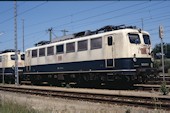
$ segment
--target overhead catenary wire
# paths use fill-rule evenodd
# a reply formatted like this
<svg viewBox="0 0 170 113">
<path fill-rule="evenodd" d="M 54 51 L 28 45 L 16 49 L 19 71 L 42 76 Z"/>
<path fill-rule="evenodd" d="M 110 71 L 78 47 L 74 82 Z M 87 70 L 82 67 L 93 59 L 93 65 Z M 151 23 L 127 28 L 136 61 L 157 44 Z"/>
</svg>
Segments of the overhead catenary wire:
<svg viewBox="0 0 170 113">
<path fill-rule="evenodd" d="M 104 12 L 104 13 L 100 13 L 101 14 L 93 15 L 93 16 L 90 16 L 79 20 L 71 21 L 72 22 L 66 23 L 58 26 L 59 27 L 59 26 L 65 26 L 65 25 L 73 24 L 78 22 L 81 22 L 81 21 L 88 20 L 88 19 L 94 18 L 94 17 L 102 16 L 109 13 L 112 13 L 116 11 L 119 11 L 124 9 L 131 8 L 131 7 L 137 6 L 137 5 L 141 5 L 148 2 L 138 3 L 138 4 L 132 4 L 133 5 L 127 6 L 127 7 L 120 8 L 116 10 L 112 10 L 107 12 Z M 91 9 L 88 9 L 84 11 L 87 11 Z M 83 12 L 83 11 L 78 12 L 77 14 L 81 12 Z M 108 4 L 103 5 L 103 6 L 108 5 Z M 158 3 L 156 4 L 160 4 L 161 2 Z M 92 8 L 92 9 L 95 9 L 95 8 Z M 74 15 L 74 14 L 71 14 L 71 15 Z M 96 8 L 98 8 L 97 6 Z M 62 16 L 61 18 L 63 18 Z M 154 6 L 155 6 L 155 3 Z M 67 15 L 70 16 L 70 15 Z M 60 17 L 58 19 L 60 18 Z M 27 27 L 28 28 L 28 26 Z M 162 2 L 163 3 L 163 2 Z M 42 24 L 42 23 L 41 24 Z"/>
<path fill-rule="evenodd" d="M 127 12 L 123 14 L 107 18 L 99 20 L 96 20 L 88 23 L 86 22 L 85 21 L 84 25 L 80 26 L 82 25 L 78 26 L 74 26 L 74 29 L 76 27 L 77 28 L 85 26 L 94 24 L 107 21 L 108 20 L 110 20 L 114 18 L 122 17 L 128 15 L 139 14 L 137 12 L 141 10 L 147 8 L 145 7 L 149 7 L 151 6 L 147 6 L 140 8 L 134 11 L 131 11 L 127 13 Z M 88 17 L 81 19 L 70 22 L 53 27 L 55 28 L 65 26 L 67 26 L 74 23 L 78 23 L 78 22 L 87 20 L 95 17 L 102 16 L 105 14 L 109 13 L 107 12 L 103 13 L 102 13 L 95 15 L 91 16 L 91 17 L 92 18 Z M 122 8 L 124 9 L 139 5 L 141 5 L 141 3 L 139 4 L 137 4 L 133 5 L 135 4 L 125 7 L 127 8 Z M 160 4 L 164 2 L 160 2 L 155 4 L 154 5 L 154 6 Z M 115 10 L 113 11 L 108 11 L 111 13 L 113 13 Z M 119 11 L 121 9 L 117 9 L 116 11 Z M 144 2 L 142 3 L 146 3 L 148 2 Z"/>
<path fill-rule="evenodd" d="M 108 3 L 95 7 L 88 9 L 77 12 L 72 14 L 61 17 L 57 18 L 54 19 L 56 20 L 57 19 L 61 19 L 67 17 L 79 14 L 85 12 L 99 8 L 110 5 L 115 4 L 115 2 L 111 2 L 113 3 Z M 37 5 L 30 9 L 26 10 L 25 11 L 18 14 L 19 17 L 20 15 L 25 13 L 38 7 L 41 6 L 47 2 L 48 1 L 42 3 L 38 5 Z M 10 17 L 12 18 L 9 18 L 1 22 L 0 23 L 0 24 L 5 23 L 5 22 L 10 20 L 14 18 L 15 17 Z M 39 24 L 45 23 L 44 22 L 44 21 L 40 23 Z M 48 22 L 51 20 L 47 20 Z"/>
<path fill-rule="evenodd" d="M 17 14 L 17 16 L 20 16 L 28 12 L 41 6 L 48 2 L 49 1 L 46 1 L 33 7 L 22 12 Z M 9 18 L 0 22 L 0 24 L 3 24 L 13 19 L 15 17 L 13 16 Z"/>
<path fill-rule="evenodd" d="M 40 33 L 41 32 L 43 32 L 43 30 L 40 31 L 28 34 L 27 35 L 27 36 Z M 9 39 L 9 41 L 10 41 L 10 40 Z"/>
<path fill-rule="evenodd" d="M 68 25 L 70 23 L 65 23 Z M 126 14 L 121 15 L 124 16 Z M 119 15 L 120 17 L 122 16 L 120 15 Z M 133 6 L 128 6 L 131 7 Z M 140 3 L 139 5 L 141 5 Z M 107 11 L 106 13 L 108 13 Z M 84 18 L 83 20 L 85 20 Z M 101 21 L 103 21 L 102 19 Z M 73 23 L 72 21 L 71 23 Z M 102 14 L 101 13 L 101 15 L 102 15 Z M 93 23 L 93 22 L 92 21 L 92 23 Z M 64 23 L 64 25 L 65 25 L 65 24 Z"/>
<path fill-rule="evenodd" d="M 61 17 L 56 18 L 41 22 L 36 24 L 30 25 L 25 28 L 27 28 L 38 25 L 43 24 L 48 22 L 52 22 L 50 21 L 55 20 L 65 18 L 79 14 L 89 11 L 104 7 L 110 5 L 115 4 L 118 2 L 114 3 L 116 2 L 109 3 L 111 2 L 98 6 L 84 10 L 77 12 L 76 12 L 72 14 Z M 17 15 L 23 14 L 27 12 L 40 6 L 44 4 L 45 3 L 47 3 L 45 2 L 43 3 L 42 3 L 34 7 L 23 12 Z M 4 21 L 4 23 L 12 19 L 13 17 L 9 18 Z M 21 27 L 18 29 L 23 29 Z"/>
<path fill-rule="evenodd" d="M 103 13 L 93 16 L 91 18 L 100 16 L 105 14 L 112 13 L 116 11 L 120 11 L 121 9 L 125 9 L 138 5 L 140 5 L 148 2 L 142 2 L 144 3 L 139 3 L 128 6 L 123 8 L 118 8 L 120 9 L 110 11 Z M 70 22 L 62 25 L 63 27 L 63 25 L 67 25 L 73 23 L 74 23 L 85 20 L 89 19 L 90 17 L 87 17 L 89 18 L 85 18 L 80 20 L 75 20 L 74 22 Z M 142 8 L 141 7 L 141 9 L 142 9 Z M 102 20 L 101 19 L 101 21 L 102 21 Z M 93 23 L 94 23 L 94 22 L 93 21 Z M 60 25 L 59 24 L 59 26 L 60 26 Z M 54 27 L 53 26 L 53 28 L 54 28 Z"/>
<path fill-rule="evenodd" d="M 102 16 L 106 14 L 112 13 L 122 10 L 133 7 L 139 5 L 143 5 L 141 4 L 147 3 L 146 0 L 145 2 L 134 4 L 131 5 L 126 7 L 120 8 L 116 10 L 113 10 L 102 13 L 95 15 L 91 16 L 78 20 L 77 20 L 67 23 L 60 25 L 58 26 L 62 26 L 71 24 L 79 22 L 93 18 L 100 16 Z M 60 19 L 61 19 L 72 16 L 78 14 L 88 11 L 94 9 L 92 10 L 99 8 L 109 5 L 110 4 L 103 4 L 105 5 L 95 7 L 90 9 L 85 10 L 75 13 L 61 17 L 57 18 L 55 18 L 55 20 Z M 51 21 L 53 20 L 47 20 L 49 21 L 44 21 L 33 25 L 29 25 L 32 26 L 40 24 L 43 24 Z M 25 11 L 19 14 L 18 15 L 22 14 L 28 11 Z M 13 18 L 12 16 L 10 19 L 9 17 L 9 20 Z M 41 6 L 41 5 L 42 4 L 38 5 Z M 29 27 L 28 25 L 27 27 Z"/>
<path fill-rule="evenodd" d="M 131 7 L 140 5 L 148 2 L 142 2 L 144 3 L 139 3 L 127 6 L 128 7 L 125 7 L 114 10 L 109 11 L 102 13 L 91 16 L 81 19 L 70 22 L 53 27 L 55 28 L 67 25 L 71 24 L 76 23 L 90 19 L 101 16 L 111 13 L 118 12 L 116 11 L 124 10 Z"/>
<path fill-rule="evenodd" d="M 14 9 L 13 8 L 12 6 L 11 8 L 9 8 L 0 12 L 0 14 L 3 14 L 8 12 Z M 22 3 L 17 4 L 17 7 L 19 7 L 25 3 L 25 1 Z"/>
<path fill-rule="evenodd" d="M 31 33 L 27 36 L 32 35 L 35 33 L 31 34 L 33 33 Z M 86 24 L 86 22 L 84 26 L 88 25 Z M 74 21 L 71 22 L 74 23 Z M 41 30 L 42 32 L 44 31 L 42 30 Z M 122 17 L 124 16 L 119 16 Z M 94 21 L 93 23 L 95 24 Z M 88 20 L 88 19 L 87 18 L 87 20 Z M 102 20 L 101 21 L 102 23 Z M 96 23 L 97 23 L 97 22 L 96 21 Z M 37 34 L 38 34 L 38 33 L 37 32 Z"/>
<path fill-rule="evenodd" d="M 58 26 L 62 26 L 71 24 L 75 23 L 89 19 L 96 17 L 105 15 L 106 14 L 115 12 L 121 10 L 129 8 L 134 6 L 141 5 L 144 3 L 147 3 L 145 2 L 141 3 L 140 3 L 132 5 L 122 8 L 119 9 L 106 12 L 100 14 L 87 17 L 79 20 L 71 21 L 71 22 L 60 25 Z M 50 21 L 57 19 L 55 20 L 60 19 L 72 16 L 77 14 L 91 10 L 91 9 L 88 9 L 86 10 L 75 13 L 65 16 L 53 19 L 46 21 L 41 22 L 33 25 L 31 25 L 28 27 L 32 26 L 45 23 L 50 22 L 52 22 Z M 155 3 L 158 5 L 159 3 L 159 5 L 164 2 L 162 2 L 162 1 L 158 3 Z M 92 8 L 93 9 L 99 8 L 99 5 L 98 7 Z M 107 3 L 106 5 L 108 5 Z M 105 6 L 104 4 L 103 6 Z M 155 4 L 154 5 L 155 7 Z"/>
<path fill-rule="evenodd" d="M 44 30 L 40 30 L 42 31 L 38 31 L 31 33 L 26 34 L 24 37 L 26 37 L 25 40 L 27 40 L 28 36 L 33 36 L 31 35 L 39 34 L 44 32 Z M 8 39 L 10 40 L 6 40 L 6 41 L 1 44 L 4 44 L 12 41 L 14 40 Z M 22 37 L 19 37 L 20 40 Z"/>
<path fill-rule="evenodd" d="M 80 22 L 86 20 L 96 17 L 106 15 L 104 14 L 112 13 L 116 11 L 118 11 L 122 9 L 122 10 L 125 9 L 135 6 L 144 4 L 142 3 L 138 3 L 140 4 L 136 4 L 132 5 L 122 8 L 115 10 L 110 11 L 96 15 L 90 16 L 82 19 L 69 22 L 55 27 L 59 27 L 67 25 L 68 27 L 68 25 Z M 77 12 L 79 13 L 72 14 L 62 17 L 56 18 L 55 19 L 60 19 L 68 17 L 73 15 L 78 14 L 82 12 L 85 12 L 90 10 L 89 8 L 88 10 Z M 26 27 L 28 27 L 40 24 L 50 22 L 51 20 L 47 20 L 49 21 L 45 21 L 32 25 Z M 163 3 L 162 1 L 158 3 L 156 3 L 157 5 Z M 100 7 L 95 7 L 98 8 Z M 91 8 L 94 9 L 96 8 Z M 107 3 L 106 5 L 108 5 Z M 53 20 L 54 20 L 53 18 L 52 21 Z M 154 5 L 155 7 L 155 4 Z"/>
<path fill-rule="evenodd" d="M 128 15 L 139 14 L 137 12 L 141 10 L 142 9 L 144 8 L 142 7 L 143 8 L 135 9 L 135 11 L 130 11 L 123 14 L 118 15 L 106 18 L 98 20 L 97 20 L 90 22 L 86 23 L 88 22 L 84 23 L 84 25 L 76 26 L 73 28 L 79 28 L 85 26 L 92 25 L 98 23 L 105 22 L 114 18 L 114 19 L 117 18 L 118 18 Z M 70 24 L 72 23 L 69 23 L 65 24 L 59 25 L 60 27 L 66 25 Z M 135 12 L 136 12 L 136 13 L 135 14 Z M 121 22 L 121 24 L 122 24 L 122 23 Z"/>
<path fill-rule="evenodd" d="M 46 23 L 52 22 L 53 21 L 57 21 L 57 20 L 66 18 L 77 15 L 83 13 L 93 10 L 104 7 L 110 5 L 114 4 L 114 6 L 117 2 L 116 3 L 114 2 L 110 3 L 108 3 L 98 6 L 84 10 L 80 11 L 67 15 L 60 17 L 58 17 L 44 21 L 34 24 L 28 26 L 26 27 L 30 27 L 40 25 Z"/>
</svg>

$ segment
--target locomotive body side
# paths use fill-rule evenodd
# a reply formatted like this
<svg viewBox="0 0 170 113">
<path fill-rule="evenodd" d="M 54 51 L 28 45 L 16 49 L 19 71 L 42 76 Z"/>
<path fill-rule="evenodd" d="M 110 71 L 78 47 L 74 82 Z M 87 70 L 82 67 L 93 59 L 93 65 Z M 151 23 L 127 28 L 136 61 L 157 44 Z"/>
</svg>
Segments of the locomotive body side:
<svg viewBox="0 0 170 113">
<path fill-rule="evenodd" d="M 86 71 L 98 71 L 103 70 L 107 71 L 112 70 L 111 67 L 113 68 L 115 67 L 114 64 L 111 66 L 107 66 L 107 59 L 113 59 L 114 56 L 116 59 L 116 55 L 115 53 L 113 57 L 113 53 L 112 51 L 116 51 L 115 50 L 112 45 L 109 48 L 107 45 L 108 42 L 107 39 L 108 36 L 112 38 L 113 38 L 113 33 L 104 33 L 106 34 L 101 34 L 78 38 L 73 39 L 54 43 L 38 47 L 31 48 L 27 50 L 26 51 L 26 57 L 25 62 L 27 67 L 31 66 L 29 71 L 33 73 L 33 72 L 37 73 L 46 72 L 62 72 L 64 73 L 68 71 L 79 71 L 77 72 Z M 52 55 L 47 55 L 47 48 L 50 48 L 48 47 L 53 47 L 53 51 Z M 57 52 L 57 47 L 63 45 L 63 51 L 61 52 Z M 42 57 L 40 51 L 40 49 L 44 49 L 44 53 Z M 43 66 L 47 65 L 52 67 L 46 68 L 46 66 L 43 70 Z M 33 51 L 37 51 L 36 52 L 37 55 L 33 56 Z M 84 47 L 81 47 L 81 44 L 84 44 Z M 36 67 L 38 66 L 42 67 L 40 68 Z M 93 47 L 91 46 L 92 44 L 93 42 Z M 73 49 L 71 51 L 70 47 L 71 48 Z M 118 39 L 121 40 L 122 38 Z M 111 42 L 114 43 L 116 42 Z M 71 44 L 73 45 L 68 45 Z M 77 46 L 79 45 L 80 47 Z"/>
<path fill-rule="evenodd" d="M 29 76 L 36 83 L 45 81 L 49 82 L 48 80 L 55 82 L 63 81 L 66 82 L 75 82 L 77 83 L 81 81 L 81 83 L 87 82 L 97 83 L 101 84 L 102 83 L 109 83 L 115 81 L 123 82 L 123 80 L 128 81 L 132 81 L 136 80 L 139 74 L 137 70 L 151 68 L 152 66 L 151 56 L 151 52 L 150 47 L 151 49 L 149 33 L 135 29 L 119 29 L 121 30 L 116 30 L 82 37 L 65 40 L 44 45 L 27 49 L 25 53 L 25 72 L 24 74 Z"/>
</svg>

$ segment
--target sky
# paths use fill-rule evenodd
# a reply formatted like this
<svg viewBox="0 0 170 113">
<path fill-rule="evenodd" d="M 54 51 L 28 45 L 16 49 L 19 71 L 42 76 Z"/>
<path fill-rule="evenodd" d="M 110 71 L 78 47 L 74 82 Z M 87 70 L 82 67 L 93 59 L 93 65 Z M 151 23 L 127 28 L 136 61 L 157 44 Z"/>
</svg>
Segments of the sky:
<svg viewBox="0 0 170 113">
<path fill-rule="evenodd" d="M 48 29 L 53 28 L 52 38 L 64 36 L 62 30 L 68 30 L 67 34 L 71 34 L 82 31 L 89 30 L 95 30 L 107 25 L 120 25 L 124 24 L 128 26 L 136 26 L 141 29 L 143 25 L 143 30 L 149 32 L 151 37 L 152 47 L 153 47 L 161 41 L 159 37 L 159 26 L 162 25 L 164 30 L 164 34 L 163 41 L 166 43 L 170 43 L 170 1 L 125 1 L 118 1 L 17 1 L 17 35 L 18 49 L 23 51 L 23 41 L 22 43 L 23 37 L 23 18 L 24 20 L 24 29 L 25 49 L 29 48 L 34 46 L 34 44 L 40 41 L 45 40 L 49 40 L 49 34 Z M 11 49 L 15 48 L 14 43 L 14 1 L 0 1 L 0 50 Z"/>
</svg>

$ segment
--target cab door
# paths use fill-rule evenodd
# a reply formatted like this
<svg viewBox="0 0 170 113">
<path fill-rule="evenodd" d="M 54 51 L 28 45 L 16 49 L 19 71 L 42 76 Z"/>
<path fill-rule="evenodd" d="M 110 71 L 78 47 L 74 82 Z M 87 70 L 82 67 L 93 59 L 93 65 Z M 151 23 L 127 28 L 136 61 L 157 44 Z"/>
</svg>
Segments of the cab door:
<svg viewBox="0 0 170 113">
<path fill-rule="evenodd" d="M 114 35 L 107 35 L 104 37 L 105 41 L 105 67 L 107 68 L 111 68 L 115 67 L 115 63 L 114 58 L 115 55 L 114 54 L 115 44 Z"/>
</svg>

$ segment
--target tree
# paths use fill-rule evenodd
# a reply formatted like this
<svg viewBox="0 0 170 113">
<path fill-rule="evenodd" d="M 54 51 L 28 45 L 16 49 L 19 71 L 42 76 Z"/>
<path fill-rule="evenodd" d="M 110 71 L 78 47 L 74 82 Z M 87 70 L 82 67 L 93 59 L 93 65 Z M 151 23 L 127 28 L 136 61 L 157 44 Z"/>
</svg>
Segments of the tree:
<svg viewBox="0 0 170 113">
<path fill-rule="evenodd" d="M 152 52 L 153 52 L 155 58 L 161 58 L 161 56 L 159 55 L 162 55 L 158 53 L 161 53 L 161 44 L 156 44 L 155 47 L 154 47 Z M 163 47 L 165 56 L 166 58 L 170 58 L 170 43 L 163 43 Z"/>
</svg>

